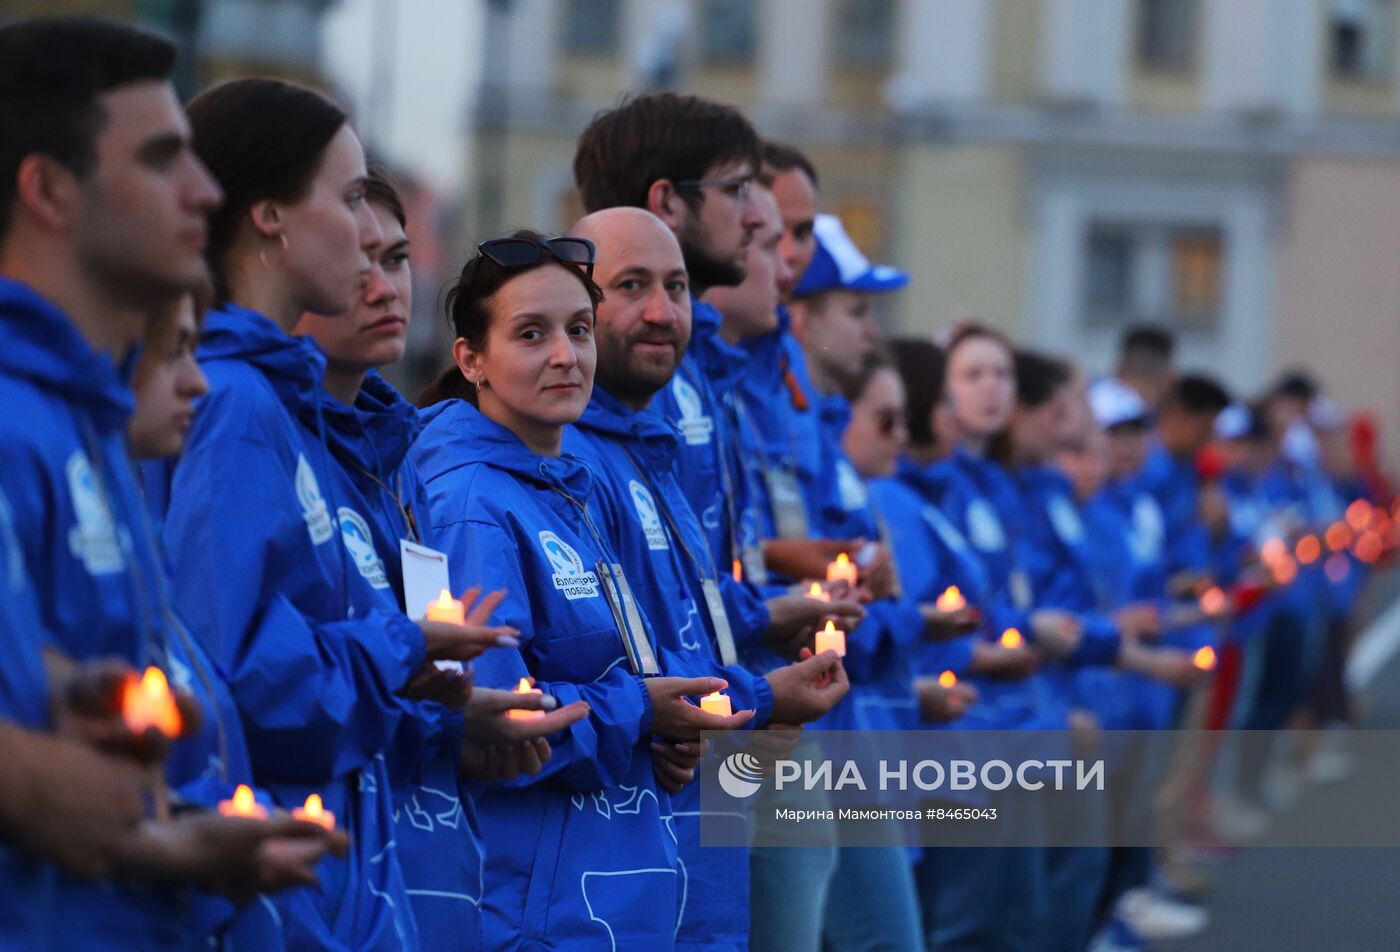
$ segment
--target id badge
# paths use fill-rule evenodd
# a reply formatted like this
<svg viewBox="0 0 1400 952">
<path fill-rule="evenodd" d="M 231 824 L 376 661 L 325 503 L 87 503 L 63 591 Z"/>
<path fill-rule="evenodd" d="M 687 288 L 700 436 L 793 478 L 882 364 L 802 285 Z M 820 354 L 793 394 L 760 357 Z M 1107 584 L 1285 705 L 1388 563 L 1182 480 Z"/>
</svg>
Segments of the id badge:
<svg viewBox="0 0 1400 952">
<path fill-rule="evenodd" d="M 796 477 L 789 470 L 767 469 L 763 473 L 771 504 L 777 536 L 782 539 L 807 539 L 810 534 L 806 508 Z"/>
<path fill-rule="evenodd" d="M 659 665 L 646 633 L 646 629 L 622 568 L 621 564 L 599 561 L 595 569 L 602 584 L 602 590 L 611 610 L 633 672 L 643 677 L 660 675 Z"/>
<path fill-rule="evenodd" d="M 435 601 L 443 590 L 451 591 L 447 554 L 402 538 L 400 544 L 403 588 L 406 613 L 411 620 L 420 621 L 425 617 L 429 603 Z M 439 670 L 463 673 L 464 667 L 460 661 L 440 660 L 433 663 Z"/>
<path fill-rule="evenodd" d="M 732 631 L 719 587 L 715 579 L 702 579 L 702 591 L 716 638 L 721 662 L 724 666 L 732 666 L 738 663 L 737 655 Z"/>
<path fill-rule="evenodd" d="M 1012 572 L 1009 579 L 1009 590 L 1014 606 L 1019 609 L 1024 610 L 1030 608 L 1033 600 L 1033 595 L 1028 577 L 1023 570 L 1017 569 Z"/>
<path fill-rule="evenodd" d="M 740 558 L 745 580 L 756 585 L 764 585 L 768 583 L 768 574 L 762 548 L 758 546 L 742 546 L 740 552 Z"/>
</svg>

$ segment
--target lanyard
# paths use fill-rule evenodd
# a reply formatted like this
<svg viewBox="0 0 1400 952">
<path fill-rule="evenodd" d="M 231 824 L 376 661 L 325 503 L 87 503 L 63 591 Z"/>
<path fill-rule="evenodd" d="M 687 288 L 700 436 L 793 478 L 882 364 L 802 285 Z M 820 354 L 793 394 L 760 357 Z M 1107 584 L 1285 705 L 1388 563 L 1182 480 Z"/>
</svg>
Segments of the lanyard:
<svg viewBox="0 0 1400 952">
<path fill-rule="evenodd" d="M 403 492 L 403 479 L 401 471 L 395 475 L 395 486 L 391 488 L 377 475 L 357 461 L 352 464 L 364 475 L 376 484 L 384 494 L 394 501 L 410 541 L 422 545 L 422 540 L 412 506 L 404 501 Z"/>
</svg>

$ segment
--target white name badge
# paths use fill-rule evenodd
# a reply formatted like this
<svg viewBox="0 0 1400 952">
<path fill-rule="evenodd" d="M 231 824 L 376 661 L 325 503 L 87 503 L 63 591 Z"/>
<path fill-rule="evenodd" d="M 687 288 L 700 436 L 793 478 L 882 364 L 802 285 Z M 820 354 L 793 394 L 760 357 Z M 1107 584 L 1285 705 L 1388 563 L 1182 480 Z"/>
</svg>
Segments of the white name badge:
<svg viewBox="0 0 1400 952">
<path fill-rule="evenodd" d="M 732 666 L 738 663 L 737 654 L 732 631 L 719 587 L 715 579 L 702 579 L 702 589 L 707 608 L 716 637 L 721 663 L 725 666 Z"/>
<path fill-rule="evenodd" d="M 767 487 L 777 535 L 781 539 L 806 539 L 809 535 L 809 523 L 805 504 L 796 478 L 789 470 L 767 469 L 762 473 Z"/>
<path fill-rule="evenodd" d="M 406 613 L 412 620 L 420 621 L 425 617 L 429 603 L 436 601 L 443 590 L 451 591 L 447 557 L 444 553 L 405 539 L 400 539 L 400 547 L 403 585 Z M 436 661 L 435 666 L 440 670 L 462 673 L 464 669 L 462 663 L 457 661 Z"/>
<path fill-rule="evenodd" d="M 660 675 L 660 669 L 646 632 L 645 626 L 621 565 L 600 560 L 595 568 L 605 598 L 611 610 L 633 673 L 643 677 Z"/>
</svg>

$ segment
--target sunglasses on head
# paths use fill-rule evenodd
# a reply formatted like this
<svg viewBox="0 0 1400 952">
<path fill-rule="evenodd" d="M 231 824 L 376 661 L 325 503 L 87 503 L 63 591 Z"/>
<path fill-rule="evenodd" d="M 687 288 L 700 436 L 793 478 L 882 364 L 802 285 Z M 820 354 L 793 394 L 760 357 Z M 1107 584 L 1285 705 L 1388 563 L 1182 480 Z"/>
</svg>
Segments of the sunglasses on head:
<svg viewBox="0 0 1400 952">
<path fill-rule="evenodd" d="M 486 258 L 501 267 L 508 269 L 528 266 L 537 263 L 546 253 L 563 263 L 582 266 L 586 276 L 591 279 L 593 275 L 596 249 L 594 243 L 587 239 L 569 236 L 539 240 L 526 238 L 502 238 L 485 241 L 478 245 L 478 256 Z"/>
</svg>

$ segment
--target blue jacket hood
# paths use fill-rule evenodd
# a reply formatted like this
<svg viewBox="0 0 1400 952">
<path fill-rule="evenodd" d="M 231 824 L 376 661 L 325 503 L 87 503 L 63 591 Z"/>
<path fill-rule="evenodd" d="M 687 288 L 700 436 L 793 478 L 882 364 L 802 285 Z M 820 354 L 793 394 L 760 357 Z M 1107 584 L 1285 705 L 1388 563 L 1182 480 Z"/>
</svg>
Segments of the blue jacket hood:
<svg viewBox="0 0 1400 952">
<path fill-rule="evenodd" d="M 596 431 L 625 441 L 640 452 L 637 461 L 646 468 L 664 470 L 673 470 L 679 449 L 679 439 L 675 428 L 663 418 L 654 405 L 641 411 L 633 411 L 615 397 L 600 387 L 595 387 L 592 398 L 578 424 L 579 429 Z"/>
<path fill-rule="evenodd" d="M 415 445 L 414 460 L 423 479 L 428 480 L 475 463 L 483 463 L 540 486 L 562 488 L 576 499 L 583 500 L 592 492 L 593 474 L 582 461 L 567 452 L 553 459 L 543 459 L 528 448 L 512 431 L 490 419 L 465 400 L 453 399 L 432 406 L 419 414 L 424 427 Z M 569 427 L 564 437 L 567 444 Z"/>
<path fill-rule="evenodd" d="M 320 397 L 326 364 L 324 356 L 312 339 L 288 335 L 270 319 L 260 313 L 229 303 L 224 303 L 206 314 L 197 356 L 201 362 L 229 359 L 243 361 L 262 371 L 278 395 L 291 412 L 298 415 L 304 407 L 314 406 Z"/>
<path fill-rule="evenodd" d="M 122 425 L 134 408 L 134 398 L 126 382 L 135 360 L 130 358 L 120 370 L 110 357 L 93 349 L 58 307 L 21 282 L 0 277 L 0 334 L 7 344 L 0 351 L 0 373 L 29 381 L 87 409 L 100 429 L 107 431 Z"/>
<path fill-rule="evenodd" d="M 382 481 L 399 469 L 422 426 L 418 413 L 378 372 L 371 370 L 366 377 L 354 405 L 346 405 L 322 389 L 320 399 L 328 446 L 337 459 L 354 470 L 356 463 L 372 469 Z M 316 423 L 314 406 L 299 406 L 298 415 L 304 424 L 314 428 Z"/>
</svg>

